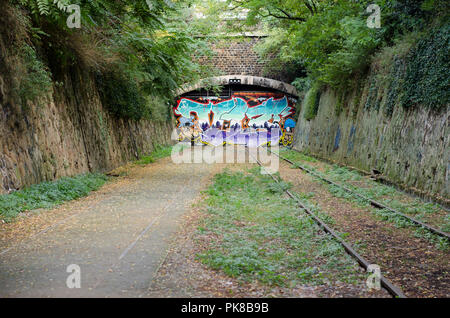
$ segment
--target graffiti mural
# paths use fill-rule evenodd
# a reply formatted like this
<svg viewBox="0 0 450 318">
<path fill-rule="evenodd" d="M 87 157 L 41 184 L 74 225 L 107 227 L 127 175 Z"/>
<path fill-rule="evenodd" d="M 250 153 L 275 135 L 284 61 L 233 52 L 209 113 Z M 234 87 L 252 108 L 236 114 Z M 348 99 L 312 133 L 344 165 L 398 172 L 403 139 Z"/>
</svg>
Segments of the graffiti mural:
<svg viewBox="0 0 450 318">
<path fill-rule="evenodd" d="M 176 118 L 180 141 L 191 141 L 198 143 L 210 144 L 217 146 L 225 143 L 232 144 L 243 144 L 257 146 L 273 143 L 280 143 L 287 146 L 293 142 L 293 133 L 296 124 L 294 119 L 296 99 L 283 94 L 268 92 L 235 92 L 229 98 L 211 97 L 183 97 L 179 99 L 173 111 Z M 260 138 L 267 135 L 267 140 Z"/>
</svg>

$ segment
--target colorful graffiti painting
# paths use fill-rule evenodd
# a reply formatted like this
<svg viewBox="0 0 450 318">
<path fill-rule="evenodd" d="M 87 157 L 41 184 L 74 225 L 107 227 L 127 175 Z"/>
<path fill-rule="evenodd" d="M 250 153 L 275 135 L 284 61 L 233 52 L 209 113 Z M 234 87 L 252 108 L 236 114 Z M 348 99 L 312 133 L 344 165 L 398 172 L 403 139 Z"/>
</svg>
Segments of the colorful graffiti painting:
<svg viewBox="0 0 450 318">
<path fill-rule="evenodd" d="M 287 146 L 292 143 L 295 126 L 294 116 L 296 99 L 292 97 L 281 94 L 269 92 L 234 92 L 230 98 L 210 97 L 183 97 L 179 99 L 173 111 L 176 118 L 180 141 L 191 141 L 214 145 L 227 143 L 232 144 L 252 143 L 257 146 L 264 144 L 277 142 Z M 267 141 L 262 137 L 262 135 L 267 136 Z"/>
</svg>

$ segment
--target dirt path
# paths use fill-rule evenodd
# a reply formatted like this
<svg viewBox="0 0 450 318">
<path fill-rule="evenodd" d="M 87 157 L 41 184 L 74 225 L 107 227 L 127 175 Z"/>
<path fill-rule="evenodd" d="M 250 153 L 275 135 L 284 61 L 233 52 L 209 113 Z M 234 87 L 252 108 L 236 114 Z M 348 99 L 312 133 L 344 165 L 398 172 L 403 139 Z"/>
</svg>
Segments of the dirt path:
<svg viewBox="0 0 450 318">
<path fill-rule="evenodd" d="M 165 257 L 173 234 L 178 230 L 180 217 L 190 209 L 191 203 L 198 195 L 203 183 L 224 166 L 218 165 L 194 164 L 173 164 L 169 157 L 148 166 L 132 168 L 128 176 L 114 181 L 86 198 L 65 204 L 60 207 L 44 213 L 34 213 L 11 224 L 5 224 L 0 227 L 0 297 L 136 297 L 145 296 L 151 281 Z M 79 265 L 81 272 L 81 288 L 68 289 L 65 282 L 70 274 L 66 270 L 70 264 Z"/>
</svg>

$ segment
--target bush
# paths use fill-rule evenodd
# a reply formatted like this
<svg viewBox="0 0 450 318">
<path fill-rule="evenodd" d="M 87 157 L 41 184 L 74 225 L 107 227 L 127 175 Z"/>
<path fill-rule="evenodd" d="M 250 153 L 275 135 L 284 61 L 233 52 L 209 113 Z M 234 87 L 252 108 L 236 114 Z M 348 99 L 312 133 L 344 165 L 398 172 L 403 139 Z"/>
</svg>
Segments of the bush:
<svg viewBox="0 0 450 318">
<path fill-rule="evenodd" d="M 316 116 L 318 112 L 321 94 L 322 93 L 320 84 L 315 83 L 308 92 L 305 97 L 304 104 L 305 109 L 304 118 L 308 120 L 314 119 Z"/>
<path fill-rule="evenodd" d="M 107 108 L 112 113 L 117 117 L 122 118 L 138 120 L 144 117 L 148 117 L 149 113 L 146 107 L 144 97 L 140 94 L 139 89 L 135 81 L 125 77 L 125 74 L 117 72 L 109 72 L 105 73 L 97 73 L 96 79 L 102 102 Z"/>
<path fill-rule="evenodd" d="M 444 26 L 435 28 L 429 35 L 418 42 L 418 43 L 407 56 L 407 63 L 406 72 L 402 87 L 403 94 L 401 100 L 403 107 L 408 108 L 420 104 L 433 109 L 440 109 L 450 103 L 450 78 L 447 73 L 450 68 L 450 26 L 447 22 Z"/>
<path fill-rule="evenodd" d="M 317 66 L 317 70 L 318 78 L 323 82 L 337 88 L 348 88 L 354 79 L 354 74 L 363 74 L 370 64 L 370 60 L 369 56 L 374 52 L 379 42 L 379 40 L 372 30 L 367 27 L 363 19 L 355 17 L 354 18 L 346 17 L 339 21 L 340 28 L 335 35 L 339 40 L 334 41 L 336 46 L 332 52 L 327 54 L 321 65 Z M 334 32 L 334 26 L 330 27 L 330 32 Z"/>
<path fill-rule="evenodd" d="M 311 79 L 308 77 L 298 77 L 300 78 L 296 78 L 292 83 L 292 84 L 297 90 L 299 94 L 305 93 L 311 88 L 312 82 L 311 84 Z"/>
<path fill-rule="evenodd" d="M 27 101 L 34 101 L 48 93 L 52 85 L 51 73 L 47 69 L 45 65 L 38 58 L 36 52 L 33 47 L 29 46 L 28 44 L 24 44 L 20 49 L 20 55 L 23 64 L 23 68 L 18 76 L 19 76 L 19 82 L 18 93 L 21 100 L 22 104 L 26 105 Z"/>
</svg>

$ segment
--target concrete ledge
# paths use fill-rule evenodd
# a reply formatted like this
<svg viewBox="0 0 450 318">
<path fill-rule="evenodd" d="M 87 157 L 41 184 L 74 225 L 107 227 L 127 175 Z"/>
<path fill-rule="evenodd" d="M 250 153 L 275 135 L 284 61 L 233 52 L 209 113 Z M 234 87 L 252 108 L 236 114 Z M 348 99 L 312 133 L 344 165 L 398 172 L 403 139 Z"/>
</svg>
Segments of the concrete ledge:
<svg viewBox="0 0 450 318">
<path fill-rule="evenodd" d="M 220 76 L 202 79 L 199 83 L 192 85 L 187 85 L 181 88 L 177 92 L 178 96 L 188 92 L 192 91 L 209 86 L 214 85 L 225 85 L 229 84 L 229 79 L 236 79 L 240 80 L 242 85 L 251 85 L 275 89 L 282 92 L 298 97 L 298 93 L 295 87 L 289 84 L 279 81 L 267 78 L 247 75 L 227 75 L 223 76 Z"/>
</svg>

